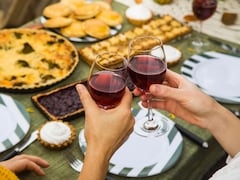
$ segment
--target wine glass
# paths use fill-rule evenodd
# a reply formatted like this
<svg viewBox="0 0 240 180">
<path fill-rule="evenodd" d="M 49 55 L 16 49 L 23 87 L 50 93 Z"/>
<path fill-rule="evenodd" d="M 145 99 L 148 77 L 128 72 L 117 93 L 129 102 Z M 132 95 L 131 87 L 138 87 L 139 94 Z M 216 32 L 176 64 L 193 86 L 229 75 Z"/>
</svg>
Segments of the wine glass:
<svg viewBox="0 0 240 180">
<path fill-rule="evenodd" d="M 142 92 L 142 93 L 146 95 L 147 99 L 148 107 L 148 111 L 147 116 L 140 120 L 135 123 L 134 131 L 138 134 L 142 136 L 158 136 L 162 135 L 167 132 L 168 128 L 167 122 L 160 117 L 154 116 L 151 105 L 151 101 L 152 97 L 149 91 L 150 84 L 160 84 L 164 81 L 167 65 L 165 58 L 165 53 L 163 47 L 162 41 L 158 38 L 153 36 L 139 36 L 134 39 L 129 43 L 128 66 L 128 72 L 130 77 L 132 81 Z"/>
<path fill-rule="evenodd" d="M 96 103 L 100 108 L 106 109 L 110 109 L 115 107 L 120 103 L 121 99 L 123 96 L 125 91 L 127 74 L 127 63 L 128 65 L 127 59 L 118 54 L 110 52 L 104 52 L 106 53 L 99 54 L 96 58 L 94 62 L 92 63 L 88 79 L 88 86 L 89 92 Z"/>
<path fill-rule="evenodd" d="M 192 10 L 195 16 L 198 20 L 200 23 L 199 31 L 199 35 L 196 39 L 196 40 L 192 42 L 193 45 L 197 47 L 201 47 L 204 46 L 204 43 L 201 37 L 203 21 L 209 18 L 213 15 L 216 10 L 217 6 L 217 0 L 193 0 L 192 5 Z"/>
</svg>

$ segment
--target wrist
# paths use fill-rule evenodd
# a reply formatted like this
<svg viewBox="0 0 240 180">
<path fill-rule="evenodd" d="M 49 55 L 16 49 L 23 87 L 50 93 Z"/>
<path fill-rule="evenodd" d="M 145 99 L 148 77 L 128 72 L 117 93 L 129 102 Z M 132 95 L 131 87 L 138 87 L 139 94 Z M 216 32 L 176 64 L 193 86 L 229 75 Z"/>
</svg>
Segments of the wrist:
<svg viewBox="0 0 240 180">
<path fill-rule="evenodd" d="M 218 133 L 222 131 L 225 131 L 225 129 L 227 121 L 228 118 L 231 117 L 232 114 L 225 108 L 218 103 L 216 102 L 212 108 L 210 109 L 212 109 L 208 116 L 205 118 L 206 124 L 206 129 L 212 133 L 214 136 L 217 132 Z"/>
</svg>

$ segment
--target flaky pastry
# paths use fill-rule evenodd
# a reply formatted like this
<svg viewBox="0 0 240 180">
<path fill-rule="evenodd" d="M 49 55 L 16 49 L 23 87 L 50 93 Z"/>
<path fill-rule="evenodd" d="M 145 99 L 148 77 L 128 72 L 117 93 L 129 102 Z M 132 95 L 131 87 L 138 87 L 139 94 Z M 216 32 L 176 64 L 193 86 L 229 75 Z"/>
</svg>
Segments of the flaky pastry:
<svg viewBox="0 0 240 180">
<path fill-rule="evenodd" d="M 110 30 L 109 26 L 108 26 L 103 22 L 101 20 L 95 19 L 91 19 L 84 21 L 83 25 L 84 29 L 84 30 L 87 34 L 91 36 L 99 39 L 103 39 L 109 36 L 110 34 Z"/>
</svg>

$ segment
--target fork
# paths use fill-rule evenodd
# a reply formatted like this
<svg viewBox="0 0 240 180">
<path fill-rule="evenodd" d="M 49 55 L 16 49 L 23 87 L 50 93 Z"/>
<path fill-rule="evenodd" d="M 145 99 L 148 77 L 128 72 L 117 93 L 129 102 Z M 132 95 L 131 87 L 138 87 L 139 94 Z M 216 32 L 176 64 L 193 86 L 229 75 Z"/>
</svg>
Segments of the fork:
<svg viewBox="0 0 240 180">
<path fill-rule="evenodd" d="M 83 166 L 83 162 L 79 159 L 75 157 L 72 153 L 73 152 L 71 152 L 67 150 L 67 151 L 64 152 L 65 156 L 66 159 L 69 164 L 75 171 L 80 172 L 81 172 Z M 112 177 L 108 176 L 107 177 L 106 175 L 105 180 L 114 180 Z"/>
<path fill-rule="evenodd" d="M 80 172 L 81 172 L 83 166 L 83 162 L 79 159 L 78 159 L 69 151 L 67 151 L 63 154 L 65 154 L 65 157 L 69 164 L 75 171 Z"/>
</svg>

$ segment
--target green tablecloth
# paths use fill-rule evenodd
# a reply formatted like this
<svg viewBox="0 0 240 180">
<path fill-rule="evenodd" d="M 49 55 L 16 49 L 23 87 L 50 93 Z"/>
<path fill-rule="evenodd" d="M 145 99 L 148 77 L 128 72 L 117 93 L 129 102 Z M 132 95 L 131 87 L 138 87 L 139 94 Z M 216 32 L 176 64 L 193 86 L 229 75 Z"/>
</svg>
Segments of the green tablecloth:
<svg viewBox="0 0 240 180">
<path fill-rule="evenodd" d="M 188 139 L 184 137 L 184 148 L 181 157 L 174 167 L 164 173 L 155 176 L 143 178 L 137 178 L 140 179 L 146 179 L 150 180 L 159 179 L 201 179 L 203 173 L 211 167 L 224 153 L 224 152 L 218 144 L 208 132 L 199 128 L 190 125 L 176 118 L 177 122 L 197 134 L 209 143 L 209 149 L 203 149 Z M 49 161 L 51 167 L 45 169 L 46 175 L 43 177 L 39 177 L 32 173 L 27 172 L 19 174 L 19 178 L 26 180 L 38 179 L 51 180 L 67 179 L 72 180 L 77 179 L 78 175 L 68 164 L 65 160 L 63 154 L 64 150 L 58 151 L 49 150 L 41 145 L 36 141 L 22 153 L 37 155 Z M 31 119 L 31 124 L 30 133 L 36 129 L 48 119 L 32 104 L 31 98 L 33 95 L 51 90 L 76 81 L 86 78 L 88 73 L 89 67 L 84 61 L 80 60 L 79 65 L 71 76 L 65 80 L 43 91 L 39 91 L 34 93 L 14 93 L 2 92 L 11 96 L 19 101 L 27 108 L 32 108 L 34 112 L 30 113 Z M 182 50 L 183 54 L 182 62 L 170 69 L 179 72 L 184 59 L 188 58 L 195 53 L 191 47 L 191 43 L 192 37 L 188 37 L 174 42 L 168 43 L 177 47 Z M 80 131 L 84 126 L 84 112 L 80 117 L 69 121 L 76 129 L 78 135 Z M 66 149 L 71 150 L 78 158 L 83 159 L 83 155 L 80 150 L 78 142 L 78 138 L 77 137 L 73 144 Z M 127 7 L 118 3 L 113 2 L 112 6 L 119 11 L 123 16 Z M 125 31 L 133 27 L 125 19 L 122 31 Z M 129 178 L 108 174 L 116 180 L 123 180 Z M 204 50 L 215 50 L 222 51 L 220 48 L 210 44 L 209 48 Z M 89 45 L 88 43 L 75 43 L 77 48 Z M 226 106 L 233 108 L 237 108 L 237 105 L 223 104 Z M 39 23 L 39 18 L 27 24 Z M 0 154 L 0 158 L 10 151 L 11 149 Z M 133 104 L 134 105 L 140 100 L 135 97 Z"/>
</svg>

